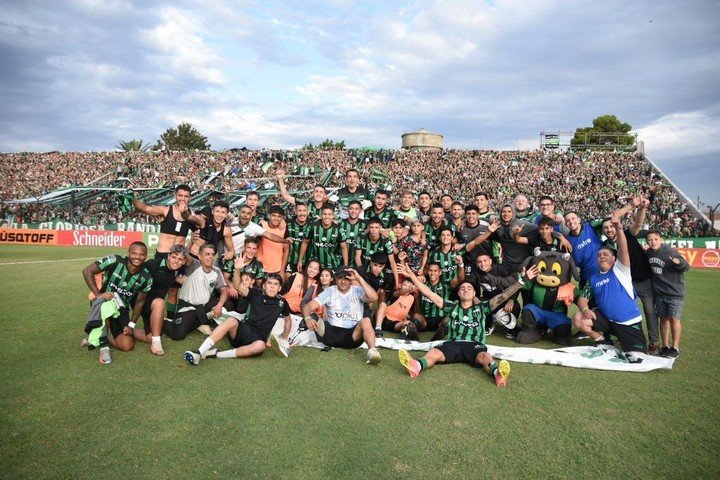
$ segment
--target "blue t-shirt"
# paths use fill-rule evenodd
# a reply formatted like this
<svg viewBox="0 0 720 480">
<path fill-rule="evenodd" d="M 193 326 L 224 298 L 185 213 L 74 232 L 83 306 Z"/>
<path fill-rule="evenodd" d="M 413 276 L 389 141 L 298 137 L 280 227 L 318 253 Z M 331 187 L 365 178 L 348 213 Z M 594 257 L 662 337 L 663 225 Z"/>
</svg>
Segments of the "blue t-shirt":
<svg viewBox="0 0 720 480">
<path fill-rule="evenodd" d="M 632 325 L 642 321 L 642 316 L 636 302 L 636 294 L 633 287 L 630 267 L 616 261 L 614 267 L 607 272 L 598 272 L 591 277 L 581 296 L 594 299 L 600 311 L 612 322 L 625 325 Z"/>
<path fill-rule="evenodd" d="M 573 248 L 572 254 L 575 264 L 580 270 L 580 280 L 587 280 L 593 275 L 599 272 L 599 268 L 597 260 L 597 254 L 602 244 L 597 234 L 592 226 L 589 222 L 583 222 L 581 230 L 579 235 L 573 235 L 571 232 L 567 237 Z"/>
</svg>

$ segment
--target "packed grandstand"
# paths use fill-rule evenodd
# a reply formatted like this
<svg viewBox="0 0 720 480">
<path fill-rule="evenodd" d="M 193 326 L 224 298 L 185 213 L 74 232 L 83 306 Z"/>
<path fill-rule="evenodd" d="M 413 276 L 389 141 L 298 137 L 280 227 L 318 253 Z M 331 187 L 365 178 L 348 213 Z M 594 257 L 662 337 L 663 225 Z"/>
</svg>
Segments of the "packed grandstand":
<svg viewBox="0 0 720 480">
<path fill-rule="evenodd" d="M 124 212 L 116 206 L 114 188 L 148 189 L 145 197 L 149 202 L 171 196 L 173 185 L 184 183 L 193 187 L 193 209 L 208 205 L 220 198 L 238 199 L 238 205 L 248 191 L 259 191 L 264 204 L 274 203 L 279 197 L 274 172 L 282 168 L 288 172 L 287 185 L 290 192 L 307 192 L 318 182 L 330 188 L 344 185 L 344 172 L 351 167 L 359 170 L 363 183 L 371 192 L 381 187 L 393 193 L 391 200 L 396 205 L 402 191 L 427 192 L 436 199 L 446 192 L 462 203 L 469 203 L 476 192 L 488 192 L 495 209 L 523 193 L 533 202 L 543 195 L 552 196 L 561 211 L 575 211 L 585 218 L 601 218 L 636 194 L 654 199 L 646 221 L 664 235 L 672 237 L 701 237 L 718 235 L 649 160 L 640 154 L 623 152 L 562 151 L 430 150 L 388 150 L 367 148 L 338 150 L 256 150 L 236 149 L 220 152 L 89 152 L 9 153 L 0 155 L 0 174 L 2 178 L 2 217 L 8 223 L 35 223 L 57 219 L 84 225 L 109 224 L 126 221 L 150 222 L 149 218 L 135 210 Z M 50 194 L 69 187 L 91 187 L 71 196 Z"/>
</svg>

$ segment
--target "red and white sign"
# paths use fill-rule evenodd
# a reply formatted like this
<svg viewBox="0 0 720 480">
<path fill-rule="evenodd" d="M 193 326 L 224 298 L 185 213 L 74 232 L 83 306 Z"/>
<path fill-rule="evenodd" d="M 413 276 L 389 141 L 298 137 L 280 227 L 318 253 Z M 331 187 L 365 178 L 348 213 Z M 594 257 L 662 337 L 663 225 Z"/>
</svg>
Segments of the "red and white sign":
<svg viewBox="0 0 720 480">
<path fill-rule="evenodd" d="M 57 245 L 78 246 L 105 247 L 128 247 L 134 242 L 139 241 L 143 241 L 143 232 L 137 232 L 109 231 L 85 230 L 61 231 L 57 231 L 58 238 Z"/>
<path fill-rule="evenodd" d="M 690 248 L 677 248 L 677 250 L 690 264 L 692 268 L 720 268 L 720 249 Z"/>
</svg>

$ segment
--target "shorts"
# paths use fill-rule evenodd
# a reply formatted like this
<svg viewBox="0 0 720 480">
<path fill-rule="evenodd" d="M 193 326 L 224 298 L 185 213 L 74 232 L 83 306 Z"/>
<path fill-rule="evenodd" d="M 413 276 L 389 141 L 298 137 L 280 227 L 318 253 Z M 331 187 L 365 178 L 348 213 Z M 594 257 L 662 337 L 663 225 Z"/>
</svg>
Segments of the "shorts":
<svg viewBox="0 0 720 480">
<path fill-rule="evenodd" d="M 477 368 L 481 368 L 481 366 L 476 360 L 477 355 L 483 352 L 487 352 L 487 346 L 482 343 L 470 341 L 447 341 L 435 348 L 441 351 L 445 357 L 444 364 L 459 363 L 465 363 Z"/>
<path fill-rule="evenodd" d="M 351 337 L 356 327 L 347 328 L 337 327 L 325 322 L 325 333 L 323 337 L 317 336 L 318 340 L 327 346 L 346 349 L 353 349 L 357 348 L 364 343 L 362 336 L 359 340 L 355 340 Z"/>
<path fill-rule="evenodd" d="M 203 324 L 211 324 L 207 315 L 217 303 L 217 299 L 211 296 L 209 302 L 204 305 L 193 305 L 179 299 L 177 306 L 177 310 L 173 319 L 164 321 L 163 326 L 163 333 L 173 340 L 177 341 L 182 340 L 191 332 Z"/>
<path fill-rule="evenodd" d="M 655 305 L 657 317 L 661 319 L 669 318 L 680 319 L 682 313 L 684 302 L 684 298 L 670 297 L 665 297 L 656 295 L 655 300 Z"/>
<path fill-rule="evenodd" d="M 384 318 L 381 325 L 382 330 L 392 332 L 396 331 L 395 329 L 399 322 L 397 322 Z"/>
<path fill-rule="evenodd" d="M 148 294 L 144 303 L 141 315 L 143 319 L 143 327 L 146 333 L 150 333 L 150 324 L 151 306 L 154 300 L 159 299 L 165 300 L 166 292 L 152 292 L 151 290 Z"/>
<path fill-rule="evenodd" d="M 121 308 L 119 317 L 112 317 L 107 320 L 107 324 L 112 335 L 112 336 L 116 338 L 122 334 L 124 329 L 130 323 L 129 308 Z M 97 321 L 97 326 L 99 326 L 101 322 L 100 318 L 102 305 L 106 300 L 101 300 L 103 297 L 98 297 L 91 302 L 91 308 L 88 317 L 88 323 L 94 320 Z"/>
<path fill-rule="evenodd" d="M 609 320 L 603 313 L 596 309 L 592 309 L 597 318 L 593 321 L 593 330 L 604 333 L 609 333 L 616 336 L 619 341 L 623 352 L 638 352 L 647 353 L 647 346 L 644 334 L 642 328 L 642 322 L 638 322 L 632 325 L 625 325 L 616 323 Z"/>
<path fill-rule="evenodd" d="M 228 341 L 233 348 L 237 348 L 249 345 L 259 340 L 264 342 L 265 341 L 253 328 L 249 326 L 243 321 L 239 321 L 235 337 L 230 336 L 232 335 L 228 331 L 227 337 Z"/>
</svg>

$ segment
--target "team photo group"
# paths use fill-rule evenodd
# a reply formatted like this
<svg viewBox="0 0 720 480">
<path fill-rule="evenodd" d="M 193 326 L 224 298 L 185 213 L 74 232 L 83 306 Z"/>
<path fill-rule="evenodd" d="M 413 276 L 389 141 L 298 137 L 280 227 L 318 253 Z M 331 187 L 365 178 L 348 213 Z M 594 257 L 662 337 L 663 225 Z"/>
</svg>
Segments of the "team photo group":
<svg viewBox="0 0 720 480">
<path fill-rule="evenodd" d="M 145 243 L 135 242 L 125 251 L 99 259 L 83 269 L 91 305 L 82 345 L 99 351 L 100 364 L 111 364 L 111 347 L 127 353 L 139 343 L 148 344 L 153 355 L 164 356 L 163 340 L 182 341 L 196 329 L 207 337 L 182 355 L 191 366 L 212 358 L 242 358 L 260 355 L 268 348 L 288 358 L 299 334 L 314 333 L 317 343 L 332 348 L 354 349 L 366 345 L 368 365 L 382 361 L 376 342 L 381 336 L 419 342 L 421 332 L 432 332 L 433 346 L 417 359 L 406 348 L 398 351 L 399 362 L 413 379 L 436 364 L 465 363 L 484 370 L 501 388 L 509 382 L 510 363 L 491 357 L 486 344 L 489 335 L 502 335 L 524 346 L 546 339 L 559 346 L 569 346 L 575 341 L 615 348 L 624 362 L 641 363 L 649 354 L 674 359 L 680 355 L 681 323 L 688 263 L 647 221 L 654 198 L 653 188 L 614 206 L 610 201 L 603 218 L 582 218 L 579 212 L 565 210 L 549 194 L 533 199 L 519 193 L 510 203 L 496 204 L 486 192 L 446 192 L 434 198 L 426 191 L 367 190 L 358 169 L 345 170 L 341 188 L 327 188 L 318 182 L 307 196 L 289 193 L 284 169 L 273 172 L 280 195 L 266 198 L 251 190 L 241 205 L 232 207 L 222 198 L 199 210 L 190 210 L 192 187 L 177 184 L 173 205 L 149 205 L 130 189 L 123 198 L 132 208 L 159 223 L 159 242 L 153 257 Z M 283 331 L 272 331 L 280 319 Z M 455 198 L 473 199 L 464 204 Z"/>
</svg>

